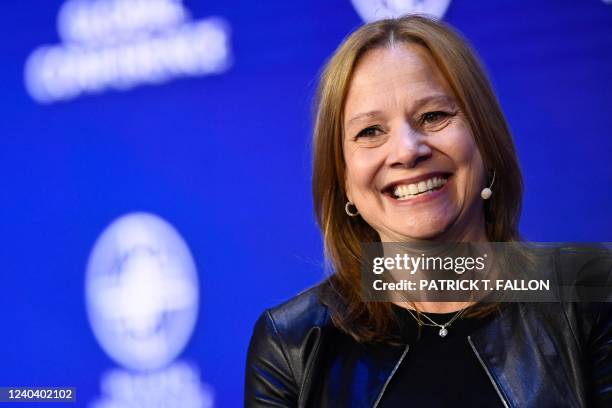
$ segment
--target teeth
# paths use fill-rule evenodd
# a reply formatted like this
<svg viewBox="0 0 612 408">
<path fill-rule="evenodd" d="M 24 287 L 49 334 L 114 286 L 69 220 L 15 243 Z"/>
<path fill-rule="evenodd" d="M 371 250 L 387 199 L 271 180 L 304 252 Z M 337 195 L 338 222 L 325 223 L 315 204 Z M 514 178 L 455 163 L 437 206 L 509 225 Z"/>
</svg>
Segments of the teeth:
<svg viewBox="0 0 612 408">
<path fill-rule="evenodd" d="M 447 182 L 447 178 L 438 177 L 434 177 L 425 181 L 421 181 L 415 184 L 404 185 L 400 185 L 395 187 L 394 192 L 395 197 L 401 200 L 404 199 L 409 199 L 413 198 L 417 195 L 422 193 L 429 192 L 442 186 Z"/>
</svg>

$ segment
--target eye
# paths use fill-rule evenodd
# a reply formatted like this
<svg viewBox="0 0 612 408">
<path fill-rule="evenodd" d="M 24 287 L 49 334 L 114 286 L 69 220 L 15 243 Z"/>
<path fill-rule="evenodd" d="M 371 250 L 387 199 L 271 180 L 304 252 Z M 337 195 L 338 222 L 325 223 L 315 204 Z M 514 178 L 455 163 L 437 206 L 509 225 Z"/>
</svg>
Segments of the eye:
<svg viewBox="0 0 612 408">
<path fill-rule="evenodd" d="M 421 125 L 430 124 L 437 124 L 448 118 L 453 115 L 449 114 L 451 113 L 440 111 L 435 111 L 431 112 L 427 112 L 422 115 L 420 119 L 420 121 Z"/>
<path fill-rule="evenodd" d="M 382 134 L 382 129 L 378 126 L 370 126 L 360 131 L 354 139 L 358 139 L 364 137 L 374 137 L 380 135 L 381 132 Z"/>
</svg>

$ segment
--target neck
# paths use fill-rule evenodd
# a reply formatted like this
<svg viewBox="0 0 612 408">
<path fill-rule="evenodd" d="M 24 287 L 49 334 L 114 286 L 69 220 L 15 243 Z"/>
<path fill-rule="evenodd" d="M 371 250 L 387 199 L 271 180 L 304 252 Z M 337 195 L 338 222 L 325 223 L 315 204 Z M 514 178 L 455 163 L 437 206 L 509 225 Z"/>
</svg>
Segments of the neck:
<svg viewBox="0 0 612 408">
<path fill-rule="evenodd" d="M 419 312 L 432 313 L 450 313 L 458 311 L 472 305 L 477 302 L 394 302 L 394 304 L 407 309 L 414 310 L 418 310 Z"/>
<path fill-rule="evenodd" d="M 445 236 L 436 237 L 431 241 L 450 242 L 464 242 L 481 243 L 488 242 L 485 227 L 484 218 L 479 222 L 472 224 L 472 228 L 462 228 L 458 225 L 454 228 L 450 229 L 447 234 L 442 234 Z M 419 312 L 434 313 L 450 313 L 461 310 L 478 302 L 472 301 L 467 301 L 465 302 L 392 302 L 399 306 L 413 310 L 418 310 Z M 477 226 L 474 229 L 474 224 Z"/>
</svg>

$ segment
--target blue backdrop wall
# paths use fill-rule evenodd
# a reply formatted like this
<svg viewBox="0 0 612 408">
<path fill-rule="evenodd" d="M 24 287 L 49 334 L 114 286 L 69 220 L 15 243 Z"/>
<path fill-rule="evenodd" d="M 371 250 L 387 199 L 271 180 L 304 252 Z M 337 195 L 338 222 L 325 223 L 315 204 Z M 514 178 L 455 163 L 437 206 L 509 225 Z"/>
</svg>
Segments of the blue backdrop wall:
<svg viewBox="0 0 612 408">
<path fill-rule="evenodd" d="M 246 351 L 253 324 L 264 308 L 273 306 L 324 277 L 321 241 L 311 212 L 309 148 L 312 98 L 321 66 L 345 36 L 369 18 L 360 2 L 347 0 L 245 1 L 184 0 L 152 1 L 142 10 L 142 1 L 29 1 L 0 4 L 0 103 L 2 115 L 0 122 L 0 288 L 0 385 L 76 386 L 79 406 L 115 406 L 144 383 L 162 390 L 182 390 L 201 406 L 241 406 Z M 612 132 L 612 4 L 604 1 L 452 1 L 440 2 L 443 16 L 472 42 L 486 66 L 515 136 L 526 183 L 522 232 L 533 241 L 611 241 Z M 168 337 L 135 360 L 125 355 L 111 316 L 126 316 L 109 301 L 101 306 L 85 292 L 88 284 L 104 266 L 91 259 L 103 231 L 121 216 L 137 212 L 152 213 L 172 226 L 189 251 L 175 280 L 177 290 L 157 310 L 129 317 L 142 337 L 161 329 Z M 121 268 L 144 271 L 149 254 L 129 262 L 107 260 L 116 280 Z M 135 302 L 163 292 L 172 285 L 110 298 Z M 174 312 L 187 310 L 181 339 L 172 340 Z M 163 249 L 168 235 L 145 223 L 144 231 L 162 237 L 150 245 Z M 143 244 L 138 237 L 102 256 L 121 258 L 121 248 Z M 142 406 L 156 406 L 143 395 L 130 396 Z M 121 281 L 100 281 L 103 288 L 123 287 Z M 134 59 L 126 47 L 138 43 L 142 48 Z M 112 17 L 119 8 L 126 18 Z M 169 398 L 167 392 L 147 398 Z"/>
</svg>

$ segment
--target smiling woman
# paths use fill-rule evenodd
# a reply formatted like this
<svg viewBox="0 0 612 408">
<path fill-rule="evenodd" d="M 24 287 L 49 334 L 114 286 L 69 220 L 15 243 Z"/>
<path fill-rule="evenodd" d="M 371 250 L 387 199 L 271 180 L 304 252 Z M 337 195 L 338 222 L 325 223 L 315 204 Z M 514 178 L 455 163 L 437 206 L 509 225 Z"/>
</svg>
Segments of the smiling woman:
<svg viewBox="0 0 612 408">
<path fill-rule="evenodd" d="M 313 203 L 333 274 L 322 283 L 281 305 L 264 312 L 256 324 L 248 355 L 245 394 L 246 406 L 349 406 L 456 406 L 459 400 L 466 406 L 609 406 L 612 400 L 612 324 L 609 304 L 489 304 L 470 302 L 368 302 L 361 292 L 360 275 L 363 256 L 360 243 L 383 242 L 520 242 L 518 225 L 522 195 L 522 180 L 513 141 L 499 105 L 477 58 L 463 39 L 447 25 L 418 15 L 365 24 L 345 40 L 329 61 L 322 75 L 316 105 L 313 151 Z"/>
<path fill-rule="evenodd" d="M 486 241 L 485 226 L 480 191 L 485 183 L 483 162 L 468 123 L 454 96 L 454 92 L 425 47 L 415 43 L 393 43 L 386 47 L 371 50 L 362 56 L 355 68 L 345 105 L 343 152 L 346 165 L 345 181 L 347 199 L 355 205 L 364 221 L 378 232 L 383 242 L 402 242 L 410 239 L 449 238 L 456 241 Z"/>
</svg>

